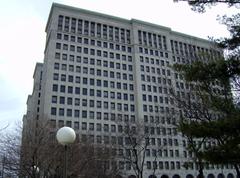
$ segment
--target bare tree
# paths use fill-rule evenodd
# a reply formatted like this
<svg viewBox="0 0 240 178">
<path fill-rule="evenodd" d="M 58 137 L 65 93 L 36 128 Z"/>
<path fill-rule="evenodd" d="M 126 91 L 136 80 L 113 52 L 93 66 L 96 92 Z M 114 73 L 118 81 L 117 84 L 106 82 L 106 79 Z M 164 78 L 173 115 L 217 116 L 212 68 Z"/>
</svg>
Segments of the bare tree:
<svg viewBox="0 0 240 178">
<path fill-rule="evenodd" d="M 57 146 L 53 144 L 51 144 L 52 142 L 55 138 L 52 131 L 51 130 L 50 124 L 48 121 L 44 120 L 34 120 L 36 121 L 26 123 L 24 123 L 28 125 L 23 126 L 22 135 L 22 140 L 20 156 L 20 173 L 19 171 L 20 176 L 25 176 L 35 178 L 39 176 L 39 174 L 43 174 L 43 170 L 47 170 L 48 165 L 52 164 L 53 159 L 57 150 Z M 47 153 L 51 153 L 51 157 L 49 154 Z"/>
<path fill-rule="evenodd" d="M 147 124 L 142 121 L 133 122 L 130 121 L 126 122 L 121 122 L 117 124 L 124 126 L 123 127 L 123 132 L 119 134 L 118 138 L 120 139 L 118 148 L 123 152 L 120 152 L 118 156 L 121 161 L 122 165 L 119 165 L 120 167 L 126 165 L 126 169 L 128 170 L 133 169 L 133 175 L 137 178 L 143 178 L 144 176 L 144 172 L 146 164 L 146 156 L 147 152 L 151 147 L 151 133 L 149 130 L 150 124 Z M 152 175 L 155 175 L 156 167 L 157 163 L 155 166 L 153 164 L 153 170 Z M 156 127 L 159 123 L 153 122 L 152 126 Z M 157 157 L 157 155 L 156 154 L 155 161 Z"/>
<path fill-rule="evenodd" d="M 53 128 L 48 120 L 47 122 L 38 122 L 37 127 L 33 128 L 33 127 L 24 128 L 23 131 L 19 126 L 18 131 L 7 134 L 1 137 L 0 142 L 0 155 L 5 159 L 3 160 L 4 166 L 4 174 L 7 175 L 22 177 L 39 178 L 39 176 L 50 177 L 62 177 L 64 164 L 64 147 L 58 143 L 55 137 L 58 128 Z M 76 142 L 68 146 L 67 154 L 68 176 L 73 177 L 92 178 L 90 177 L 105 178 L 112 178 L 119 174 L 117 167 L 109 166 L 115 161 L 115 157 L 112 153 L 111 146 L 107 146 L 102 144 L 95 144 L 89 141 L 84 142 L 80 142 L 79 137 L 77 137 Z M 23 135 L 23 139 L 21 136 L 21 131 Z"/>
<path fill-rule="evenodd" d="M 117 168 L 112 166 L 111 167 L 111 163 L 115 162 L 115 158 L 111 153 L 111 147 L 101 144 L 97 144 L 99 145 L 89 143 L 79 144 L 79 143 L 76 145 L 72 145 L 69 158 L 71 163 L 72 161 L 76 164 L 71 164 L 69 168 L 70 172 L 69 176 L 75 177 L 80 175 L 81 177 L 86 178 L 96 177 L 99 178 L 111 178 L 116 176 L 119 172 Z"/>
<path fill-rule="evenodd" d="M 29 128 L 25 130 L 25 128 L 22 130 L 19 126 L 18 131 L 9 133 L 1 137 L 0 142 L 0 156 L 3 157 L 4 175 L 35 178 L 40 176 L 49 177 L 62 177 L 63 173 L 64 157 L 63 153 L 64 151 L 64 147 L 58 143 L 55 137 L 57 129 L 52 127 L 49 122 L 39 122 L 36 128 Z M 93 177 L 102 178 L 113 177 L 117 175 L 118 171 L 117 167 L 113 168 L 108 165 L 115 161 L 115 157 L 111 154 L 111 148 L 101 144 L 96 144 L 88 142 L 81 143 L 78 138 L 74 144 L 68 146 L 67 154 L 68 176 L 71 177 L 76 177 L 80 176 L 83 178 L 88 178 Z M 23 139 L 21 136 L 21 131 L 23 135 Z"/>
<path fill-rule="evenodd" d="M 183 1 L 184 2 L 188 2 L 189 5 L 192 6 L 192 10 L 203 13 L 204 12 L 206 11 L 206 7 L 210 7 L 209 8 L 218 4 L 227 4 L 229 7 L 234 6 L 238 7 L 240 3 L 240 0 L 172 0 L 175 2 Z"/>
<path fill-rule="evenodd" d="M 183 133 L 183 138 L 187 141 L 186 146 L 187 149 L 190 153 L 192 155 L 190 160 L 194 162 L 197 166 L 199 174 L 198 175 L 199 178 L 203 178 L 204 176 L 203 172 L 204 168 L 205 161 L 202 157 L 201 153 L 203 150 L 207 142 L 212 141 L 204 137 L 199 138 L 193 137 L 191 132 L 195 129 L 193 128 L 190 129 L 188 134 L 188 127 L 187 127 L 190 122 L 195 122 L 210 121 L 213 119 L 212 116 L 213 112 L 209 109 L 208 103 L 205 102 L 206 96 L 202 90 L 196 84 L 190 83 L 186 83 L 189 89 L 181 92 L 172 90 L 171 95 L 174 99 L 180 110 L 179 111 L 180 120 L 177 124 L 179 131 Z M 185 161 L 184 166 L 186 169 L 190 166 L 192 167 L 191 162 L 186 162 Z"/>
<path fill-rule="evenodd" d="M 18 174 L 20 166 L 20 155 L 21 137 L 21 132 L 18 130 L 14 131 L 11 131 L 11 133 L 4 132 L 6 133 L 1 134 L 0 143 L 0 154 L 2 166 L 2 177 L 16 177 Z"/>
</svg>

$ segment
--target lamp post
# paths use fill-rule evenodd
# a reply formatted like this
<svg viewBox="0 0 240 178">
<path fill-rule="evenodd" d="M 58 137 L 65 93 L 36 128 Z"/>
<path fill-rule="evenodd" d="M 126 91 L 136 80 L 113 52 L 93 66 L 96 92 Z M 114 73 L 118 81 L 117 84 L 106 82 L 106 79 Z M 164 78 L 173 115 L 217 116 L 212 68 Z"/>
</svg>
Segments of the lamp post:
<svg viewBox="0 0 240 178">
<path fill-rule="evenodd" d="M 33 177 L 37 178 L 41 177 L 39 176 L 40 172 L 39 167 L 38 168 L 35 164 L 32 168 L 33 172 Z"/>
<path fill-rule="evenodd" d="M 64 178 L 67 178 L 67 145 L 73 143 L 75 140 L 76 136 L 75 132 L 72 128 L 68 127 L 64 127 L 60 128 L 57 132 L 57 133 L 56 137 L 58 142 L 64 146 Z"/>
</svg>

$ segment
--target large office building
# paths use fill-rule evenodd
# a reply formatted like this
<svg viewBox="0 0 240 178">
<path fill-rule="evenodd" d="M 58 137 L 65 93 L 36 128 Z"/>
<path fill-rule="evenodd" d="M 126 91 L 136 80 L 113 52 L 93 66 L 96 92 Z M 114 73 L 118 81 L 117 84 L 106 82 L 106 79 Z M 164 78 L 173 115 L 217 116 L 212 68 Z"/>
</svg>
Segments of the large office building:
<svg viewBox="0 0 240 178">
<path fill-rule="evenodd" d="M 170 178 L 185 177 L 189 178 L 198 176 L 197 166 L 190 161 L 190 165 L 184 167 L 184 163 L 191 160 L 192 155 L 187 149 L 187 140 L 181 136 L 176 127 L 176 123 L 181 112 L 170 93 L 172 89 L 183 96 L 190 88 L 179 74 L 174 71 L 171 66 L 176 63 L 188 63 L 199 58 L 198 53 L 204 52 L 216 55 L 221 54 L 213 49 L 213 44 L 206 40 L 173 31 L 169 28 L 134 19 L 128 20 L 116 17 L 69 6 L 53 3 L 46 27 L 46 43 L 43 63 L 37 63 L 34 74 L 34 86 L 32 95 L 28 96 L 27 107 L 27 112 L 23 120 L 25 125 L 34 120 L 48 119 L 53 127 L 59 128 L 65 125 L 74 128 L 81 143 L 89 139 L 94 143 L 109 144 L 126 144 L 124 138 L 118 137 L 124 130 L 122 123 L 141 123 L 145 125 L 145 132 L 149 134 L 150 144 L 145 154 L 144 171 L 144 177 L 148 178 L 152 173 L 158 178 L 165 176 Z M 208 178 L 234 177 L 235 173 L 231 166 L 207 165 L 203 172 Z M 129 175 L 133 174 L 133 168 L 129 165 L 119 161 L 120 168 Z M 124 155 L 126 150 L 122 150 Z"/>
</svg>

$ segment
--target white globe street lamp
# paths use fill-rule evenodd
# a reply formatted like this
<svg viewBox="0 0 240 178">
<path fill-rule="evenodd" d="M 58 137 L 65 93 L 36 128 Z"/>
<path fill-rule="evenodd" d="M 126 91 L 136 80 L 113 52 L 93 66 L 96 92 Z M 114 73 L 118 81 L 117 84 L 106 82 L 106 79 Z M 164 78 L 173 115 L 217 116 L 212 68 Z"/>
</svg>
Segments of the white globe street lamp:
<svg viewBox="0 0 240 178">
<path fill-rule="evenodd" d="M 57 133 L 56 137 L 58 142 L 63 145 L 64 145 L 64 178 L 67 178 L 67 145 L 73 143 L 75 141 L 76 137 L 75 131 L 71 128 L 66 126 L 61 128 L 57 131 Z"/>
<path fill-rule="evenodd" d="M 73 143 L 75 141 L 76 137 L 75 131 L 72 128 L 68 127 L 65 126 L 65 127 L 60 128 L 57 132 L 57 133 L 56 137 L 59 143 L 63 145 L 67 145 Z"/>
<path fill-rule="evenodd" d="M 39 166 L 38 168 L 35 164 L 32 168 L 32 170 L 33 176 L 38 178 L 39 176 L 40 178 L 39 173 L 40 173 Z"/>
</svg>

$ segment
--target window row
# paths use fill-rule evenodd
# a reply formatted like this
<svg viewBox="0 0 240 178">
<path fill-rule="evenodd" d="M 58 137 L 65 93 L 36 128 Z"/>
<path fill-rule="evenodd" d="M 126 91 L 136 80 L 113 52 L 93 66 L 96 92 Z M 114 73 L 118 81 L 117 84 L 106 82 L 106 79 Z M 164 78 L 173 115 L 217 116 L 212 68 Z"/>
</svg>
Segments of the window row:
<svg viewBox="0 0 240 178">
<path fill-rule="evenodd" d="M 149 169 L 154 169 L 154 170 L 158 169 L 162 170 L 163 169 L 167 170 L 172 169 L 170 170 L 179 169 L 177 170 L 181 169 L 181 165 L 180 162 L 176 162 L 172 161 L 171 162 L 167 161 L 163 161 L 165 162 L 161 161 L 157 162 L 158 161 L 146 161 L 146 168 Z"/>
<path fill-rule="evenodd" d="M 84 106 L 92 108 L 97 107 L 95 108 L 100 108 L 116 110 L 116 109 L 121 110 L 127 111 L 129 110 L 129 106 L 126 104 L 117 103 L 113 102 L 104 101 L 100 100 L 101 101 L 95 100 L 91 100 L 75 98 L 69 97 L 59 96 L 53 95 L 52 98 L 52 103 L 58 104 L 56 103 L 63 104 L 79 106 Z M 131 94 L 122 94 L 116 93 L 116 99 L 118 99 L 118 101 L 122 99 L 128 101 L 126 100 L 134 101 L 134 96 Z M 134 106 L 130 105 L 131 111 L 134 111 Z M 109 96 L 105 96 L 109 94 L 104 93 L 104 98 L 106 98 Z"/>
<path fill-rule="evenodd" d="M 167 117 L 161 116 L 161 117 L 157 115 L 157 116 L 148 115 L 144 115 L 144 122 L 147 123 L 162 124 L 166 124 L 171 125 L 169 124 L 176 125 L 176 118 L 174 117 Z M 152 130 L 152 127 L 150 131 L 150 132 L 154 134 L 155 132 L 156 131 Z M 175 133 L 175 132 L 176 131 L 172 132 Z"/>
<path fill-rule="evenodd" d="M 176 136 L 177 134 L 177 128 L 173 127 L 174 128 L 166 127 L 166 124 L 163 128 L 162 125 L 160 128 L 160 124 L 156 123 L 156 126 L 145 126 L 144 128 L 144 132 L 145 134 L 158 135 L 162 135 L 167 136 L 165 135 L 171 136 L 169 135 Z M 157 144 L 156 143 L 154 139 L 154 138 L 150 140 L 149 139 L 149 143 L 153 145 Z M 168 145 L 172 146 L 172 139 L 169 139 L 169 143 Z M 159 144 L 157 145 L 161 145 L 161 141 L 157 143 Z M 164 144 L 168 142 L 166 142 L 165 141 L 163 145 L 166 145 Z"/>
<path fill-rule="evenodd" d="M 60 127 L 66 126 L 74 128 L 75 130 L 79 130 L 80 128 L 80 123 L 82 122 L 77 121 L 63 120 L 59 120 L 57 121 L 53 119 L 51 119 L 50 122 L 51 127 L 54 128 L 62 128 Z M 124 122 L 125 123 L 135 123 L 135 115 L 121 114 L 120 112 L 119 114 L 113 113 L 108 113 L 109 116 L 110 114 L 110 120 L 114 122 L 116 121 L 118 123 Z M 101 120 L 104 115 L 107 116 L 107 114 L 99 112 L 97 112 L 98 120 Z M 103 117 L 106 120 L 109 117 Z M 123 127 L 122 125 L 122 129 L 123 131 Z M 53 108 L 52 110 L 54 110 Z M 120 126 L 119 127 L 120 129 Z"/>
<path fill-rule="evenodd" d="M 120 125 L 115 124 L 111 124 L 93 123 L 81 122 L 81 126 L 80 123 L 75 121 L 74 123 L 73 121 L 73 127 L 75 130 L 88 131 L 106 132 L 110 132 L 115 133 L 113 132 L 123 133 L 126 129 L 131 129 L 131 132 L 136 132 L 136 126 L 133 126 L 130 128 L 127 126 Z M 51 120 L 51 126 L 52 128 L 56 128 L 57 127 L 56 122 L 56 120 Z M 62 120 L 58 120 L 58 125 L 59 127 L 63 127 L 64 125 L 64 121 Z M 66 121 L 66 125 L 69 127 L 72 127 L 72 121 Z M 127 138 L 124 139 L 127 140 Z M 98 135 L 97 137 L 99 137 Z M 115 136 L 114 138 L 116 138 Z M 121 138 L 123 138 L 122 136 Z M 99 140 L 98 138 L 97 140 Z M 120 138 L 119 140 L 121 140 Z M 127 142 L 126 140 L 125 142 Z M 97 143 L 99 143 L 98 141 Z M 129 128 L 126 128 L 127 127 Z"/>
<path fill-rule="evenodd" d="M 94 119 L 101 120 L 102 118 L 102 113 L 100 112 L 88 111 L 84 110 L 80 111 L 79 109 L 74 109 L 60 108 L 52 107 L 51 110 L 51 115 L 59 116 L 63 116 L 79 118 L 88 119 Z M 123 104 L 121 103 L 117 103 L 116 106 L 118 111 L 123 111 L 128 112 L 126 111 L 133 112 L 135 111 L 134 105 Z M 106 114 L 104 111 L 103 115 L 103 119 L 106 120 L 112 119 L 112 114 L 106 112 Z M 100 106 L 97 108 L 101 108 Z M 80 115 L 81 113 L 81 117 Z"/>
<path fill-rule="evenodd" d="M 173 61 L 174 63 L 178 63 L 182 64 L 180 63 L 185 64 L 189 64 L 193 61 L 190 59 L 182 58 L 180 57 L 172 56 Z"/>
<path fill-rule="evenodd" d="M 163 57 L 168 58 L 169 54 L 168 56 L 168 52 L 165 52 L 165 53 L 161 51 L 151 49 L 147 48 L 139 47 L 138 50 L 139 53 L 142 54 L 154 56 Z"/>
<path fill-rule="evenodd" d="M 138 30 L 138 41 L 140 45 L 142 44 L 148 46 L 162 49 L 167 50 L 167 46 L 166 37 L 162 35 L 159 35 L 157 34 L 144 31 Z"/>
<path fill-rule="evenodd" d="M 160 157 L 179 157 L 179 150 L 165 149 L 161 149 L 155 150 L 157 149 L 153 149 L 149 150 L 151 149 L 146 149 L 145 155 L 147 156 L 145 157 L 155 157 L 153 158 Z"/>
<path fill-rule="evenodd" d="M 81 63 L 86 64 L 95 65 L 99 66 L 108 65 L 108 64 L 102 60 L 100 59 L 90 58 L 86 57 L 78 56 L 71 54 L 62 53 L 62 54 L 58 52 L 56 52 L 55 55 L 55 59 L 66 61 L 68 60 L 68 61 L 72 62 L 76 61 L 77 63 Z M 131 63 L 132 61 L 132 56 L 128 56 L 124 55 L 116 54 L 116 59 L 122 60 L 123 61 L 127 61 Z M 107 63 L 109 63 L 111 62 L 107 61 Z M 116 64 L 117 66 L 117 63 Z"/>
<path fill-rule="evenodd" d="M 122 45 L 111 43 L 104 41 L 96 40 L 87 38 L 83 38 L 79 36 L 65 34 L 59 33 L 57 33 L 57 39 L 60 40 L 69 41 L 74 43 L 78 43 L 81 44 L 95 46 L 110 49 L 120 51 L 131 53 L 132 52 L 132 48 L 128 46 L 124 45 Z"/>
<path fill-rule="evenodd" d="M 96 86 L 102 87 L 100 86 L 106 87 L 120 89 L 126 90 L 133 91 L 133 84 L 124 83 L 112 81 L 96 79 L 95 78 L 91 78 L 76 76 L 63 74 L 53 73 L 53 80 L 56 81 L 68 82 L 73 83 L 77 83 L 77 84 L 81 83 L 85 85 Z M 123 73 L 122 78 L 118 74 L 116 78 L 118 79 L 122 79 L 127 80 L 127 76 L 126 74 L 124 75 Z M 111 76 L 110 78 L 112 78 Z M 130 76 L 129 78 L 131 78 Z"/>
<path fill-rule="evenodd" d="M 160 104 L 159 103 L 169 104 L 173 105 L 174 103 L 174 99 L 170 97 L 165 96 L 167 97 L 159 96 L 159 97 L 157 96 L 142 94 L 142 100 L 148 102 L 152 102 Z"/>
<path fill-rule="evenodd" d="M 116 145 L 114 144 L 123 145 L 129 145 L 135 142 L 136 142 L 136 138 L 132 137 L 124 137 L 126 128 L 125 128 L 121 125 L 116 125 L 102 124 L 98 123 L 96 124 L 92 123 L 88 123 L 82 122 L 82 126 L 81 130 L 83 131 L 87 131 L 88 133 L 87 135 L 83 134 L 81 134 L 81 142 L 86 142 L 102 144 L 102 143 Z M 165 149 L 146 149 L 145 152 L 146 157 L 179 157 L 180 155 L 179 150 L 167 149 L 167 144 L 166 147 Z M 114 133 L 118 133 L 111 136 L 105 135 L 95 135 L 91 134 L 91 131 L 94 131 L 94 133 L 98 134 L 98 132 L 104 132 L 108 133 L 109 132 Z M 126 149 L 125 152 L 126 156 L 130 156 L 133 154 L 131 150 L 132 149 Z M 135 126 L 131 128 L 131 133 L 132 133 L 136 132 L 136 128 Z M 162 139 L 160 138 L 159 138 L 157 139 Z"/>
<path fill-rule="evenodd" d="M 196 104 L 196 100 L 200 101 L 199 98 L 200 100 L 199 96 L 196 95 L 196 91 L 195 93 L 193 92 L 186 92 L 186 90 L 184 91 L 178 91 L 177 89 L 176 93 L 175 93 L 178 98 L 182 98 L 182 100 L 189 101 L 191 100 L 191 104 L 193 105 L 200 104 L 198 101 Z M 179 102 L 178 104 L 180 104 Z"/>
<path fill-rule="evenodd" d="M 168 78 L 164 78 L 153 76 L 141 74 L 141 81 L 146 82 L 158 83 L 159 84 L 167 85 L 171 86 L 172 84 L 172 80 Z"/>
<path fill-rule="evenodd" d="M 89 134 L 85 135 L 86 134 L 81 134 L 81 142 L 84 143 L 88 142 L 89 143 L 105 144 L 118 145 L 130 145 L 131 143 L 130 138 L 121 136 L 117 136 L 99 135 L 93 135 Z M 113 148 L 112 153 L 115 157 L 117 154 L 123 156 L 124 154 L 129 155 L 123 152 L 125 151 L 123 149 L 119 149 L 118 153 L 117 150 L 118 149 L 114 149 Z M 106 133 L 109 131 L 105 131 Z M 113 133 L 117 131 L 112 132 Z"/>
<path fill-rule="evenodd" d="M 76 73 L 88 74 L 101 77 L 102 76 L 107 78 L 118 79 L 133 81 L 133 75 L 131 74 L 123 73 L 119 72 L 115 72 L 107 70 L 103 70 L 99 69 L 85 67 L 77 66 L 62 64 L 61 65 L 61 69 L 62 71 L 66 71 L 72 72 L 76 71 Z M 54 68 L 55 70 L 59 70 L 60 68 L 60 64 L 58 63 L 54 63 Z M 54 73 L 53 79 L 55 80 L 59 80 L 59 76 L 58 73 Z M 66 81 L 66 76 L 65 74 L 61 74 L 61 81 Z M 74 75 L 68 75 L 68 80 L 72 80 L 68 82 L 73 82 L 73 76 Z M 80 76 L 75 76 L 76 83 L 80 83 Z M 68 70 L 67 71 L 67 66 L 68 66 Z M 75 66 L 75 70 L 74 68 Z M 96 78 L 95 80 L 97 80 Z M 99 78 L 98 80 L 100 80 Z"/>
<path fill-rule="evenodd" d="M 114 99 L 121 99 L 126 98 L 123 96 L 126 96 L 125 93 L 121 92 L 112 92 L 99 90 L 84 88 L 69 86 L 54 84 L 52 86 L 52 91 L 54 92 L 58 92 L 72 94 L 80 94 L 80 89 L 81 91 L 81 95 L 89 96 L 93 96 L 109 98 Z M 117 82 L 117 88 L 121 89 L 121 83 L 119 82 Z M 130 94 L 129 96 L 130 100 L 134 100 L 134 95 Z M 133 87 L 132 84 L 129 84 L 129 87 L 130 91 L 133 91 Z M 108 88 L 107 84 L 103 84 L 104 87 Z M 125 83 L 124 85 L 124 89 L 126 87 Z M 111 86 L 110 84 L 110 88 L 115 88 Z M 98 84 L 97 86 L 99 86 Z"/>
<path fill-rule="evenodd" d="M 180 163 L 179 161 L 175 162 L 173 161 L 167 162 L 169 161 L 158 161 L 160 162 L 154 161 L 147 161 L 146 164 L 147 169 L 152 169 L 154 170 L 159 169 L 163 170 L 162 169 L 168 170 L 170 169 L 172 170 L 177 169 L 181 169 L 181 166 L 183 166 L 185 169 L 192 169 L 199 170 L 200 167 L 199 164 L 195 164 L 192 162 L 186 162 L 186 164 L 182 165 Z M 206 170 L 213 169 L 225 169 L 223 168 L 229 169 L 233 169 L 233 166 L 231 165 L 218 165 L 220 164 L 215 165 L 204 162 L 204 168 L 208 169 Z M 220 177 L 222 177 L 221 175 Z"/>
<path fill-rule="evenodd" d="M 159 60 L 161 59 L 156 58 L 152 58 L 141 56 L 140 57 L 140 61 L 141 63 L 152 64 L 154 68 L 156 64 L 157 65 L 164 67 L 164 66 L 169 67 L 170 63 L 169 65 L 169 61 Z"/>
<path fill-rule="evenodd" d="M 150 105 L 143 104 L 143 112 L 148 112 L 152 113 L 152 112 L 164 114 L 164 113 L 169 114 L 175 115 L 176 113 L 175 109 L 173 108 L 166 107 L 162 106 Z"/>
<path fill-rule="evenodd" d="M 162 75 L 167 76 L 165 75 L 170 76 L 171 76 L 171 72 L 170 69 L 164 69 L 166 68 L 160 69 L 162 68 L 153 67 L 142 65 L 140 65 L 140 70 L 143 72 L 154 74 Z"/>
<path fill-rule="evenodd" d="M 62 31 L 67 32 L 82 34 L 94 37 L 103 38 L 103 39 L 113 41 L 130 44 L 131 43 L 130 30 L 128 29 L 118 27 L 110 26 L 106 24 L 104 24 L 93 22 L 87 20 L 79 19 L 72 17 L 65 16 L 61 15 L 59 15 L 58 20 L 58 30 Z"/>
<path fill-rule="evenodd" d="M 114 59 L 120 59 L 120 55 L 121 54 L 117 53 L 106 51 L 101 50 L 92 48 L 85 47 L 73 45 L 74 44 L 68 44 L 57 42 L 56 45 L 56 49 L 59 50 L 68 51 L 73 52 L 82 53 L 86 55 L 88 55 L 102 57 Z M 128 55 L 122 54 L 122 60 L 126 60 L 126 56 Z"/>
<path fill-rule="evenodd" d="M 189 44 L 177 41 L 171 40 L 170 39 L 171 49 L 173 54 L 181 55 L 186 57 L 198 59 L 210 58 L 211 60 L 214 56 L 216 58 L 221 56 L 220 52 L 216 50 L 210 49 L 205 48 Z"/>
<path fill-rule="evenodd" d="M 86 74 L 90 73 L 92 75 L 102 76 L 108 77 L 108 75 L 113 78 L 114 78 L 115 75 L 113 71 L 105 70 L 102 73 L 101 69 L 98 69 L 87 67 L 76 65 L 61 63 L 55 62 L 54 65 L 54 69 L 57 70 L 68 71 L 73 72 Z M 133 70 L 133 66 L 131 65 L 117 63 L 105 61 L 103 61 L 103 67 L 107 67 L 113 70 L 114 69 L 118 69 L 123 71 L 132 72 Z"/>
<path fill-rule="evenodd" d="M 152 92 L 157 93 L 157 92 L 159 93 L 168 94 L 172 93 L 172 87 L 168 88 L 169 87 L 165 87 L 159 86 L 159 87 L 152 85 L 148 85 L 142 84 L 141 87 L 142 91 Z M 163 81 L 166 81 L 166 79 L 164 80 L 163 78 Z M 163 82 L 164 84 L 166 83 L 164 82 Z"/>
</svg>

